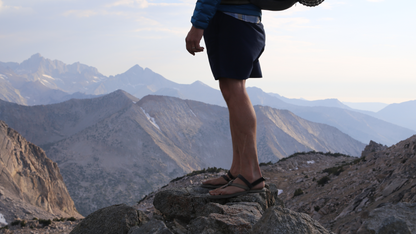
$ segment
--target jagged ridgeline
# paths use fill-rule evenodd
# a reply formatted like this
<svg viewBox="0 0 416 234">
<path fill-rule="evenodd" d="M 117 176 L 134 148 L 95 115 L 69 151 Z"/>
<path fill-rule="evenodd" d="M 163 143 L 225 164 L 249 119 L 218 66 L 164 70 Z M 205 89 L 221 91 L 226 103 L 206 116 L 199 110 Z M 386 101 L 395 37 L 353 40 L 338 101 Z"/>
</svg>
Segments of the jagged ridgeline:
<svg viewBox="0 0 416 234">
<path fill-rule="evenodd" d="M 35 144 L 40 145 L 51 159 L 58 163 L 65 182 L 80 214 L 86 215 L 97 209 L 113 204 L 122 203 L 135 203 L 144 196 L 175 178 L 196 170 L 211 167 L 229 168 L 232 152 L 227 108 L 171 97 L 150 95 L 140 99 L 120 90 L 94 99 L 70 100 L 62 103 L 42 106 L 24 106 L 0 101 L 0 118 Z M 262 106 L 256 106 L 258 121 L 258 144 L 259 158 L 261 162 L 274 162 L 295 152 L 306 151 L 338 152 L 356 156 L 360 155 L 364 145 L 333 127 L 308 121 L 298 117 L 291 112 Z"/>
</svg>

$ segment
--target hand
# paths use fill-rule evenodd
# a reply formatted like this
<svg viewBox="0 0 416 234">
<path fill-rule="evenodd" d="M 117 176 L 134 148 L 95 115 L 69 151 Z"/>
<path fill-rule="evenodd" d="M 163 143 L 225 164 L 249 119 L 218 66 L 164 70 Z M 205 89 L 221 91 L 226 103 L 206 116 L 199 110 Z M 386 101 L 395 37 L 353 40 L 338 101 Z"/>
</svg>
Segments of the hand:
<svg viewBox="0 0 416 234">
<path fill-rule="evenodd" d="M 193 55 L 198 52 L 202 52 L 204 49 L 205 48 L 200 46 L 200 42 L 202 38 L 204 31 L 203 29 L 199 29 L 192 26 L 185 40 L 186 42 L 186 48 L 189 53 Z"/>
</svg>

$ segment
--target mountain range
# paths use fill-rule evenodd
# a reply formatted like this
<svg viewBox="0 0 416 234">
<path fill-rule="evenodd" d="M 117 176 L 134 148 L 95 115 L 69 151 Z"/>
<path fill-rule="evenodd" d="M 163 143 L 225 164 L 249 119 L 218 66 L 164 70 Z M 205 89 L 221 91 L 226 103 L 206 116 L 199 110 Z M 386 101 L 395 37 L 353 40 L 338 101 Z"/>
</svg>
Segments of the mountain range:
<svg viewBox="0 0 416 234">
<path fill-rule="evenodd" d="M 139 99 L 123 91 L 119 90 L 112 93 L 92 99 L 74 99 L 56 104 L 33 106 L 25 106 L 0 100 L 0 118 L 30 141 L 43 148 L 50 159 L 58 163 L 65 182 L 79 212 L 84 216 L 99 208 L 122 202 L 134 203 L 143 196 L 174 178 L 195 170 L 210 167 L 230 168 L 232 151 L 227 108 L 190 100 L 184 100 L 172 97 L 149 95 Z M 314 123 L 301 118 L 286 110 L 279 110 L 266 106 L 255 106 L 258 120 L 258 143 L 259 161 L 264 162 L 275 162 L 295 152 L 311 151 L 336 152 L 356 156 L 360 154 L 365 145 L 329 125 Z"/>
<path fill-rule="evenodd" d="M 175 178 L 192 171 L 210 167 L 230 168 L 232 152 L 227 109 L 219 91 L 211 88 L 199 81 L 189 85 L 178 84 L 168 80 L 148 69 L 144 69 L 137 65 L 120 75 L 105 77 L 94 68 L 78 63 L 68 65 L 56 60 L 52 61 L 37 54 L 22 63 L 0 63 L 0 119 L 32 143 L 38 145 L 37 155 L 46 155 L 59 165 L 60 173 L 78 211 L 85 216 L 100 208 L 119 203 L 133 204 L 139 199 Z M 275 162 L 294 153 L 312 151 L 333 152 L 356 156 L 360 155 L 365 146 L 362 142 L 373 140 L 386 144 L 399 141 L 416 132 L 389 122 L 412 125 L 411 116 L 416 115 L 412 110 L 413 101 L 389 106 L 376 113 L 355 110 L 334 99 L 310 101 L 283 98 L 277 94 L 268 94 L 252 86 L 248 91 L 257 115 L 258 130 L 257 137 L 260 162 Z M 396 118 L 393 112 L 408 115 Z M 378 113 L 390 123 L 377 117 Z M 72 209 L 70 213 L 76 212 L 74 207 L 62 209 Z M 13 155 L 8 152 L 1 157 Z"/>
<path fill-rule="evenodd" d="M 289 110 L 298 116 L 313 122 L 328 124 L 335 127 L 354 138 L 362 142 L 368 142 L 372 140 L 383 144 L 390 145 L 396 142 L 409 137 L 416 133 L 415 131 L 390 123 L 370 115 L 352 109 L 344 105 L 339 101 L 334 99 L 315 101 L 316 105 L 309 103 L 309 105 L 303 104 L 303 106 L 290 104 L 283 101 L 274 96 L 271 96 L 263 92 L 261 89 L 252 87 L 247 89 L 253 104 L 265 105 L 279 109 L 285 109 Z M 298 105 L 305 102 L 297 102 Z"/>
<path fill-rule="evenodd" d="M 78 63 L 68 65 L 60 61 L 43 58 L 40 54 L 36 54 L 21 63 L 9 62 L 0 62 L 0 99 L 24 105 L 40 105 L 58 103 L 74 98 L 81 99 L 107 94 L 116 90 L 121 89 L 138 98 L 151 94 L 169 96 L 199 101 L 210 104 L 225 106 L 225 103 L 219 91 L 210 87 L 199 81 L 189 84 L 178 84 L 167 79 L 147 68 L 143 69 L 137 64 L 124 73 L 107 77 L 98 72 L 96 68 Z M 286 109 L 305 119 L 334 126 L 354 138 L 364 143 L 373 140 L 387 145 L 391 145 L 416 133 L 416 126 L 412 119 L 416 118 L 416 101 L 390 105 L 377 113 L 369 111 L 355 110 L 335 99 L 308 101 L 301 99 L 289 99 L 273 93 L 266 93 L 256 87 L 249 87 L 247 90 L 254 105 L 264 105 L 279 109 Z"/>
<path fill-rule="evenodd" d="M 151 94 L 169 96 L 199 101 L 210 104 L 225 106 L 225 103 L 219 91 L 210 87 L 199 81 L 189 84 L 178 84 L 167 79 L 147 68 L 143 69 L 137 64 L 124 73 L 114 76 L 105 77 L 95 68 L 78 63 L 67 65 L 60 61 L 43 58 L 40 54 L 36 54 L 21 63 L 9 62 L 0 62 L 0 99 L 24 105 L 40 105 L 57 103 L 74 98 L 90 98 L 96 95 L 102 95 L 121 89 L 138 98 Z M 250 87 L 248 92 L 254 105 L 265 105 L 279 109 L 286 109 L 305 119 L 334 126 L 354 138 L 364 143 L 373 140 L 387 145 L 391 145 L 416 133 L 416 126 L 412 119 L 416 118 L 416 101 L 390 105 L 377 113 L 369 111 L 355 110 L 335 99 L 308 101 L 301 99 L 289 99 L 273 93 L 266 93 L 256 87 Z"/>
</svg>

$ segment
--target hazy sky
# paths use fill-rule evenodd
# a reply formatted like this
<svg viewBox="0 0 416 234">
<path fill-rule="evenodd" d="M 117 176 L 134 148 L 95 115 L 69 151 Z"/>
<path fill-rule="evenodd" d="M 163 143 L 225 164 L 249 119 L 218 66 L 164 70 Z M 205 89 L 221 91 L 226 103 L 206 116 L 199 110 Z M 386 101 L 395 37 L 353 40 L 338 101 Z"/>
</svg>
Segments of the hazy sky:
<svg viewBox="0 0 416 234">
<path fill-rule="evenodd" d="M 309 8 L 298 4 L 289 10 L 281 12 L 271 12 L 263 11 L 263 22 L 266 32 L 266 50 L 261 59 L 264 79 L 248 80 L 247 86 L 256 86 L 267 92 L 273 92 L 291 98 L 304 98 L 310 100 L 329 98 L 336 98 L 345 102 L 379 102 L 390 103 L 416 100 L 416 13 L 416 0 L 326 0 L 323 4 L 315 8 Z M 190 20 L 196 0 L 0 0 L 0 62 L 21 62 L 37 52 L 48 59 L 57 59 L 69 64 L 79 62 L 95 67 L 105 75 L 116 75 L 124 72 L 136 64 L 150 69 L 177 83 L 190 83 L 199 80 L 215 88 L 219 85 L 213 80 L 205 52 L 194 57 L 185 50 L 184 39 L 191 25 Z"/>
</svg>

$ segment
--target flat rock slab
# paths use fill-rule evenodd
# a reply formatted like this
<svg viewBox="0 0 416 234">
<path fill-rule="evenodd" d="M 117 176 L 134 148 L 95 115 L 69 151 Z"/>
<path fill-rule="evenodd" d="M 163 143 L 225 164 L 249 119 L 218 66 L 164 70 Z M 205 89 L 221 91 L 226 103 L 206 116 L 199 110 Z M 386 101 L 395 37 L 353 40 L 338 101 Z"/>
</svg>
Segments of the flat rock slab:
<svg viewBox="0 0 416 234">
<path fill-rule="evenodd" d="M 218 234 L 239 233 L 249 233 L 252 227 L 262 216 L 263 210 L 259 204 L 254 202 L 238 202 L 234 203 L 227 203 L 225 206 L 217 203 L 210 203 L 206 204 L 201 212 L 199 217 L 191 221 L 191 222 L 188 226 L 188 233 L 214 233 Z"/>
<path fill-rule="evenodd" d="M 192 220 L 198 217 L 212 205 L 207 206 L 207 204 L 214 203 L 225 205 L 229 203 L 244 202 L 256 203 L 262 211 L 277 204 L 283 205 L 280 199 L 277 198 L 277 189 L 273 186 L 266 185 L 265 192 L 259 193 L 253 193 L 229 199 L 210 199 L 209 190 L 198 186 L 189 187 L 180 189 L 175 189 L 162 191 L 156 194 L 153 203 L 154 207 L 158 210 L 169 220 L 178 219 L 188 223 Z"/>
<path fill-rule="evenodd" d="M 266 185 L 265 191 L 260 193 L 254 193 L 227 199 L 211 199 L 207 189 L 197 186 L 162 191 L 156 194 L 154 198 L 153 205 L 161 214 L 167 220 L 174 221 L 179 220 L 187 224 L 186 232 L 182 232 L 187 234 L 202 233 L 231 234 L 237 234 L 250 233 L 252 226 L 260 220 L 265 210 L 277 204 L 283 207 L 283 202 L 277 198 L 278 192 L 276 186 L 272 185 Z M 175 229 L 174 224 L 172 229 Z"/>
</svg>

